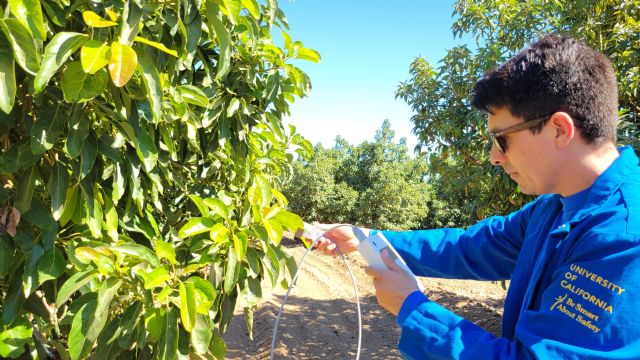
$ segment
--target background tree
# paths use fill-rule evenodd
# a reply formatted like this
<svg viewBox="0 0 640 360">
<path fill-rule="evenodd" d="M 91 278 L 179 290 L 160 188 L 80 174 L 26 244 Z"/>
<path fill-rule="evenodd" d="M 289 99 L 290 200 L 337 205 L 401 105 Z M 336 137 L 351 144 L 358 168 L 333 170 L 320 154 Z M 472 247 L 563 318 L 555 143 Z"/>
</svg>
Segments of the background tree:
<svg viewBox="0 0 640 360">
<path fill-rule="evenodd" d="M 300 227 L 301 219 L 285 210 L 287 201 L 279 190 L 291 178 L 293 153 L 310 156 L 311 145 L 280 121 L 295 96 L 303 96 L 310 90 L 309 78 L 289 61 L 299 59 L 318 61 L 320 55 L 288 37 L 286 19 L 274 0 L 182 0 L 178 1 L 114 0 L 80 1 L 56 0 L 11 0 L 0 3 L 0 286 L 0 357 L 17 357 L 27 349 L 44 359 L 57 351 L 62 358 L 125 359 L 224 358 L 225 347 L 219 335 L 224 332 L 237 304 L 244 308 L 250 333 L 253 309 L 260 298 L 263 278 L 272 286 L 285 285 L 296 264 L 278 248 L 283 229 Z M 284 47 L 274 46 L 271 35 L 275 25 L 283 31 Z"/>
<path fill-rule="evenodd" d="M 316 145 L 314 156 L 308 161 L 298 161 L 295 166 L 295 179 L 285 188 L 285 193 L 290 202 L 291 210 L 309 221 L 332 222 L 345 222 L 383 229 L 409 229 L 419 227 L 451 226 L 461 219 L 455 215 L 445 210 L 443 204 L 437 200 L 431 187 L 427 183 L 427 170 L 426 161 L 421 158 L 413 159 L 408 156 L 408 150 L 403 137 L 398 144 L 394 143 L 394 132 L 390 127 L 390 122 L 386 119 L 376 133 L 374 142 L 364 142 L 356 146 L 350 145 L 343 138 L 338 137 L 333 148 L 325 149 L 320 145 Z"/>
<path fill-rule="evenodd" d="M 419 138 L 419 147 L 429 155 L 429 169 L 431 178 L 439 196 L 468 216 L 466 222 L 471 223 L 490 214 L 503 213 L 517 209 L 531 199 L 517 192 L 516 187 L 503 172 L 489 164 L 490 144 L 487 133 L 485 116 L 470 108 L 471 92 L 476 81 L 488 70 L 503 62 L 532 41 L 547 33 L 556 32 L 573 36 L 607 55 L 613 63 L 619 84 L 620 106 L 620 143 L 631 143 L 636 149 L 640 149 L 640 98 L 638 94 L 640 79 L 640 21 L 640 0 L 563 1 L 554 0 L 519 2 L 504 0 L 458 0 L 454 6 L 452 30 L 455 36 L 470 35 L 475 38 L 477 49 L 473 50 L 464 45 L 449 50 L 436 67 L 421 57 L 415 59 L 410 66 L 410 79 L 399 86 L 395 95 L 406 101 L 413 109 L 414 132 Z"/>
</svg>

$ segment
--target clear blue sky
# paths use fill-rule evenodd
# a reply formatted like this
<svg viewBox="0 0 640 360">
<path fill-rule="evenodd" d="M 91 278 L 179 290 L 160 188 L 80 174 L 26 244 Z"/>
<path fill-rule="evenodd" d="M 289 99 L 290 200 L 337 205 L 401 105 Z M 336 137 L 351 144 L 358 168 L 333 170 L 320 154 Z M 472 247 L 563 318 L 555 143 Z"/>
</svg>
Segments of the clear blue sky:
<svg viewBox="0 0 640 360">
<path fill-rule="evenodd" d="M 454 39 L 451 29 L 454 0 L 398 0 L 390 1 L 368 0 L 280 0 L 279 5 L 289 20 L 291 39 L 301 41 L 321 54 L 322 60 L 317 64 L 305 61 L 293 62 L 310 76 L 314 88 L 309 97 L 297 100 L 292 106 L 291 115 L 286 121 L 296 126 L 299 132 L 314 144 L 320 142 L 326 146 L 332 146 L 336 136 L 340 135 L 353 144 L 358 144 L 366 140 L 371 141 L 385 118 L 390 120 L 397 140 L 402 136 L 406 137 L 410 151 L 416 143 L 410 120 L 412 113 L 408 105 L 400 99 L 395 100 L 395 92 L 399 83 L 409 79 L 409 66 L 413 59 L 422 54 L 433 66 L 446 54 L 446 50 L 466 42 L 471 43 L 468 39 Z"/>
</svg>

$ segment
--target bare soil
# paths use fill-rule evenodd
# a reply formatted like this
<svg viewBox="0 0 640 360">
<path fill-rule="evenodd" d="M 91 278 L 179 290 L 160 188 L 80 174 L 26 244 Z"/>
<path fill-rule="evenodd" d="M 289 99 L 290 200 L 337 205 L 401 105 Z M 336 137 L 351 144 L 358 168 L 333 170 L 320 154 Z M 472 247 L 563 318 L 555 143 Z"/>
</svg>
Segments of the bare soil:
<svg viewBox="0 0 640 360">
<path fill-rule="evenodd" d="M 358 329 L 356 301 L 351 278 L 346 267 L 340 258 L 334 258 L 311 252 L 306 258 L 296 285 L 290 294 L 279 324 L 275 359 L 355 359 L 357 350 Z M 431 299 L 493 333 L 499 335 L 505 291 L 500 283 L 462 280 L 423 278 L 423 283 Z M 378 305 L 370 279 L 364 272 L 366 262 L 356 253 L 346 257 L 355 277 L 361 304 L 363 333 L 360 358 L 365 359 L 401 359 L 400 354 L 396 348 L 400 335 L 394 316 Z M 253 341 L 249 337 L 242 309 L 238 309 L 224 337 L 228 348 L 227 359 L 269 359 L 275 320 L 286 290 L 275 288 L 270 296 L 266 296 L 254 314 Z M 287 240 L 288 251 L 299 262 L 306 249 Z"/>
</svg>

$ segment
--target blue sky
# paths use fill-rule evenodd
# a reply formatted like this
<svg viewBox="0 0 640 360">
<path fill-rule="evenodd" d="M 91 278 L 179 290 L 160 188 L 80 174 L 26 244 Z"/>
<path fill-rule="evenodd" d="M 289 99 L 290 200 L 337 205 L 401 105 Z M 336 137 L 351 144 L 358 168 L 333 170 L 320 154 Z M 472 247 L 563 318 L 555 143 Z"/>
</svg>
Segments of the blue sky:
<svg viewBox="0 0 640 360">
<path fill-rule="evenodd" d="M 454 38 L 451 29 L 454 0 L 398 0 L 390 1 L 368 0 L 280 0 L 279 5 L 289 20 L 291 39 L 301 41 L 321 54 L 322 60 L 317 64 L 305 61 L 293 62 L 310 76 L 314 88 L 309 97 L 297 100 L 292 106 L 291 115 L 286 121 L 296 126 L 299 133 L 315 144 L 319 142 L 326 146 L 332 146 L 336 135 L 340 135 L 353 144 L 358 144 L 366 140 L 371 141 L 385 118 L 390 120 L 397 139 L 402 136 L 406 137 L 410 150 L 416 143 L 416 137 L 411 132 L 411 111 L 408 105 L 400 99 L 395 100 L 395 92 L 399 83 L 409 79 L 409 65 L 415 57 L 422 55 L 432 64 L 436 64 L 446 54 L 446 50 L 465 42 Z"/>
</svg>

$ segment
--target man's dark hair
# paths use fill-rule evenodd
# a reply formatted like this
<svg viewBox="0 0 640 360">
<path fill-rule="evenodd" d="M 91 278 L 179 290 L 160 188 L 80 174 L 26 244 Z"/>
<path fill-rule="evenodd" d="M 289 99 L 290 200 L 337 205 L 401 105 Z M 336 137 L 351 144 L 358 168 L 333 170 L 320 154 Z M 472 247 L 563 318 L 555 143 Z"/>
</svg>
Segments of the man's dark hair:
<svg viewBox="0 0 640 360">
<path fill-rule="evenodd" d="M 487 73 L 476 83 L 472 103 L 474 107 L 492 113 L 495 108 L 507 107 L 513 115 L 529 120 L 552 114 L 558 111 L 564 111 L 572 117 L 584 140 L 597 145 L 616 140 L 618 98 L 617 85 L 614 71 L 610 62 L 604 55 L 573 38 L 552 34 L 544 37 L 524 49 L 497 68 Z M 543 125 L 532 128 L 533 133 L 539 132 Z"/>
</svg>

